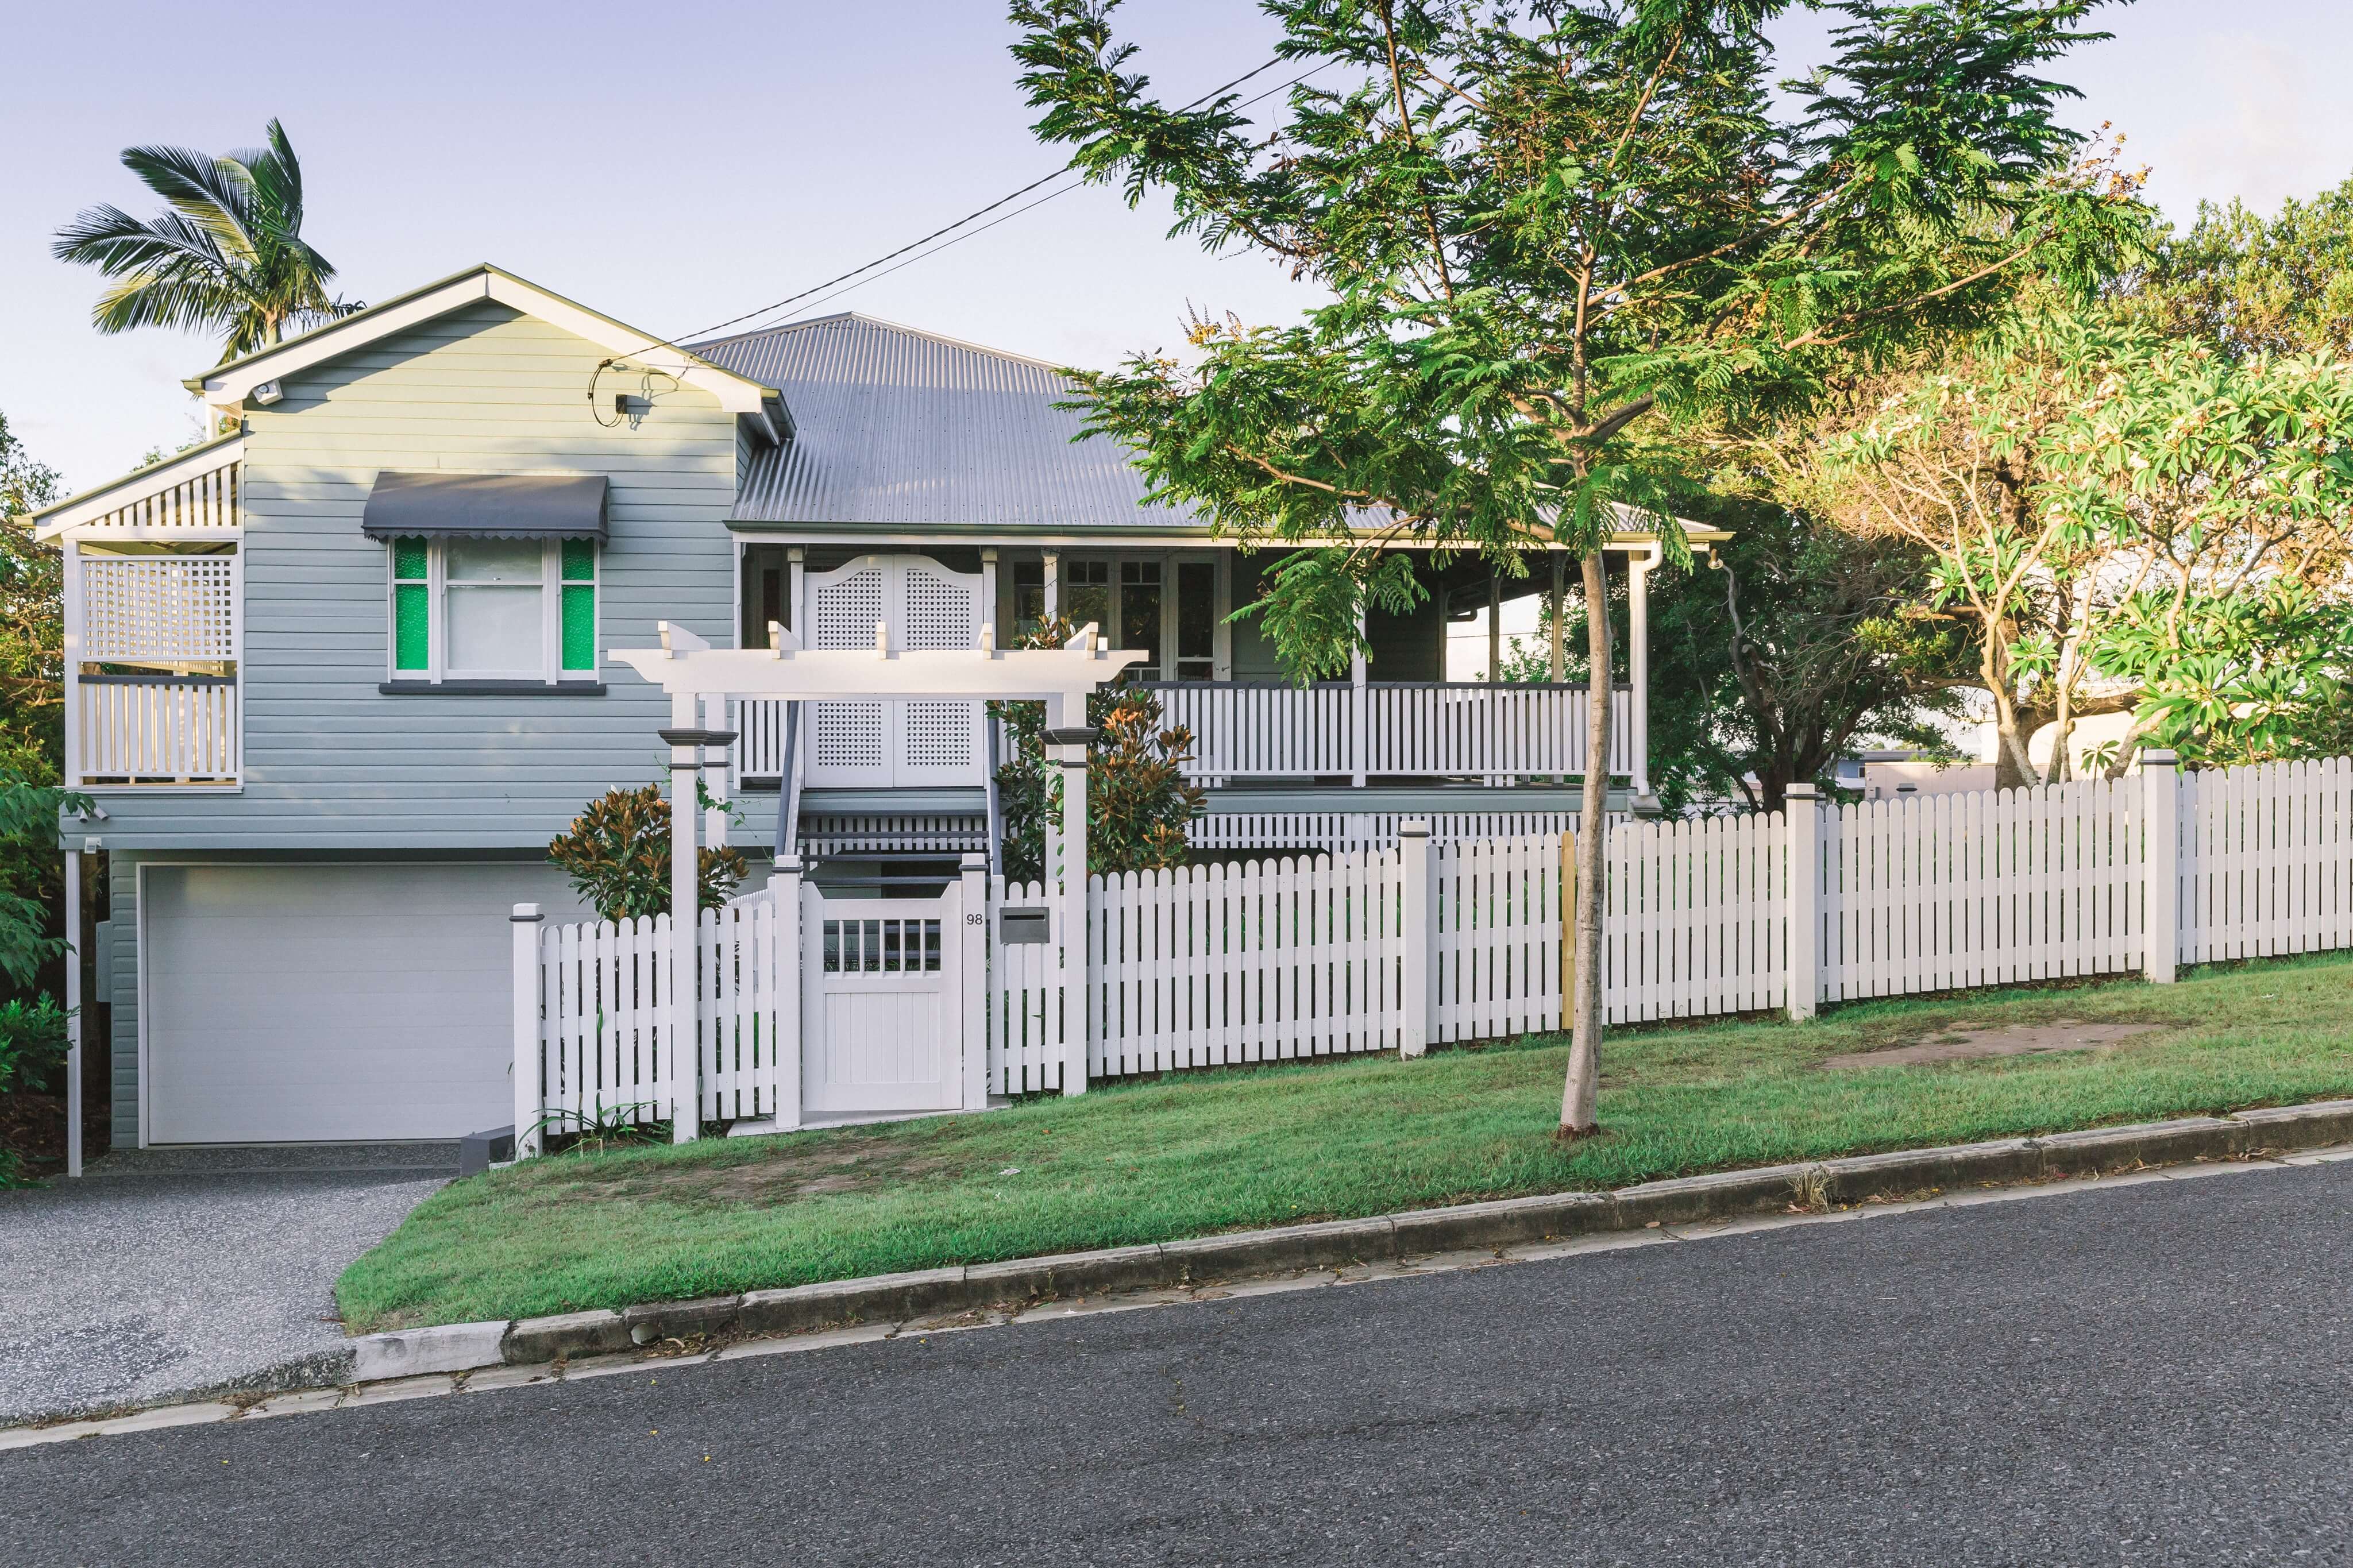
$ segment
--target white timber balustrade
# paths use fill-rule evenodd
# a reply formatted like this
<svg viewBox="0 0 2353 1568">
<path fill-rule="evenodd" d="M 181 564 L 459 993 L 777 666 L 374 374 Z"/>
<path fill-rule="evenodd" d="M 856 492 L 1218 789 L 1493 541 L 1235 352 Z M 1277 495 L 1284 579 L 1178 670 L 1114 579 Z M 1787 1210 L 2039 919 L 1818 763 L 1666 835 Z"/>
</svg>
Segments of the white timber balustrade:
<svg viewBox="0 0 2353 1568">
<path fill-rule="evenodd" d="M 1215 783 L 1258 778 L 1477 777 L 1487 781 L 1586 774 L 1588 690 L 1583 686 L 1515 683 L 1390 683 L 1296 685 L 1226 682 L 1145 683 L 1161 700 L 1165 724 L 1191 731 L 1193 755 L 1183 770 L 1192 781 Z M 1630 687 L 1612 690 L 1610 773 L 1630 776 L 1639 773 L 1637 705 Z"/>
<path fill-rule="evenodd" d="M 239 438 L 226 437 L 40 514 L 39 538 L 59 542 L 63 558 L 67 782 L 69 785 L 218 788 L 237 785 L 241 773 L 242 573 Z"/>
</svg>

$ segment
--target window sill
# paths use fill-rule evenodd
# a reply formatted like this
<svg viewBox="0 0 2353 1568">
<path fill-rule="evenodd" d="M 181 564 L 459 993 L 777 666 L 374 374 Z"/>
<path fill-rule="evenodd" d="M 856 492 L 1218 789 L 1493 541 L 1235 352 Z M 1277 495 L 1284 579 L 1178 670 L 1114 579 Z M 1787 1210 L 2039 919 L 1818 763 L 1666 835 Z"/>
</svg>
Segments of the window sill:
<svg viewBox="0 0 2353 1568">
<path fill-rule="evenodd" d="M 389 696 L 491 696 L 545 697 L 603 696 L 607 689 L 604 681 L 592 679 L 567 679 L 555 682 L 497 679 L 448 679 L 437 682 L 419 679 L 403 679 L 379 683 L 379 693 Z"/>
</svg>

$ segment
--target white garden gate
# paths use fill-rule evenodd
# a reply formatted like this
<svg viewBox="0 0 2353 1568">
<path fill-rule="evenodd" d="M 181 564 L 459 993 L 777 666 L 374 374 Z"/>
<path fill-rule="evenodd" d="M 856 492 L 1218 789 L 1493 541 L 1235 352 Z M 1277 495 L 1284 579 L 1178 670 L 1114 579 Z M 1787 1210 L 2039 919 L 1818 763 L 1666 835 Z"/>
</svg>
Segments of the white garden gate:
<svg viewBox="0 0 2353 1568">
<path fill-rule="evenodd" d="M 979 926 L 967 924 L 967 891 L 980 890 L 977 875 L 950 884 L 932 899 L 828 897 L 816 886 L 802 888 L 802 1117 L 806 1122 L 860 1119 L 985 1106 L 982 1040 L 966 1033 L 967 989 L 977 994 L 985 955 L 977 941 Z M 986 921 L 986 909 L 973 900 L 973 921 Z"/>
</svg>

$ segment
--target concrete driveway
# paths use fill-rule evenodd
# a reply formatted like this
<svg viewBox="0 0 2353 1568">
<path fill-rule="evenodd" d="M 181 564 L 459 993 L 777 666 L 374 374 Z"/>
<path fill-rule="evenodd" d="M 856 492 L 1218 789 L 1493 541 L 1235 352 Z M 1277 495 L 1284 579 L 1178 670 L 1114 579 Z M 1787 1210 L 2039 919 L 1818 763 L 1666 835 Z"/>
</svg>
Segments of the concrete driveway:
<svg viewBox="0 0 2353 1568">
<path fill-rule="evenodd" d="M 277 1387 L 333 1381 L 348 1354 L 331 1289 L 341 1270 L 395 1227 L 415 1205 L 457 1173 L 457 1145 L 453 1144 L 124 1151 L 93 1162 L 82 1181 L 0 1194 L 0 1425 L 226 1387 Z"/>
</svg>

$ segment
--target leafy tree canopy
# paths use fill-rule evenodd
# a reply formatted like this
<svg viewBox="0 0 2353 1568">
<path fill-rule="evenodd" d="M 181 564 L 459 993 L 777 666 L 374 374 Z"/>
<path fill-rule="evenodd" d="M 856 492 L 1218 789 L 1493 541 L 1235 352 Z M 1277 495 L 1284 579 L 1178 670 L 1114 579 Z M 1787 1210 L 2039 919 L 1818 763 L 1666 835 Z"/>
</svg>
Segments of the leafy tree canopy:
<svg viewBox="0 0 2353 1568">
<path fill-rule="evenodd" d="M 1289 326 L 1198 321 L 1191 365 L 1156 354 L 1077 377 L 1092 429 L 1126 442 L 1162 499 L 1198 508 L 1243 538 L 1325 539 L 1368 521 L 1380 531 L 1353 549 L 1312 552 L 1277 574 L 1262 612 L 1276 645 L 1303 673 L 1336 671 L 1347 659 L 1363 597 L 1402 610 L 1417 593 L 1388 545 L 1404 540 L 1485 552 L 1516 573 L 1522 550 L 1556 541 L 1588 553 L 1616 526 L 1621 506 L 1662 513 L 1699 478 L 1646 416 L 1805 403 L 1838 368 L 1986 316 L 2025 265 L 2089 289 L 2139 226 L 2127 185 L 2098 165 L 2069 170 L 2080 140 L 2052 117 L 2070 90 L 2039 73 L 2085 33 L 2090 0 L 1983 0 L 1937 6 L 1847 0 L 1829 60 L 1777 101 L 1762 24 L 1787 7 L 1778 0 L 1624 0 L 1587 6 L 1400 0 L 1269 0 L 1286 62 L 1316 68 L 1271 135 L 1252 131 L 1233 91 L 1195 109 L 1167 108 L 1113 30 L 1115 0 L 1018 0 L 1018 57 L 1042 138 L 1069 145 L 1090 179 L 1172 199 L 1176 228 L 1213 250 L 1256 249 L 1330 289 L 1334 300 Z"/>
</svg>

